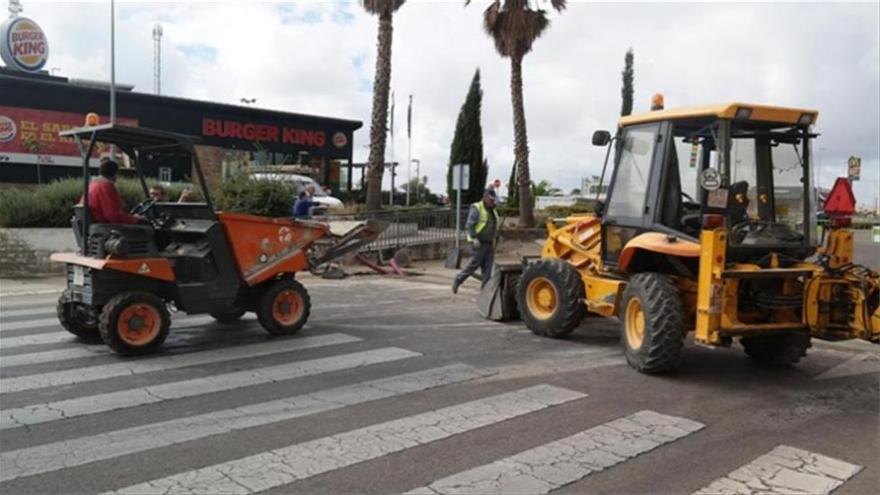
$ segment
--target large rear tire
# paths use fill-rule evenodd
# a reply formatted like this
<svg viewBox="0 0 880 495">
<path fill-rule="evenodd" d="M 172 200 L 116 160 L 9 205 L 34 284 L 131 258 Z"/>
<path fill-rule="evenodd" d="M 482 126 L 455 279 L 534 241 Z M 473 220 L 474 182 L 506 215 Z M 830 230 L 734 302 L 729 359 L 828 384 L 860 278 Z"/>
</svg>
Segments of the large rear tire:
<svg viewBox="0 0 880 495">
<path fill-rule="evenodd" d="M 560 338 L 577 328 L 586 313 L 583 301 L 585 294 L 583 283 L 577 270 L 567 262 L 557 259 L 542 259 L 528 266 L 520 278 L 517 289 L 517 303 L 523 319 L 528 327 L 536 334 L 553 338 Z"/>
<path fill-rule="evenodd" d="M 101 338 L 98 326 L 98 319 L 97 312 L 92 308 L 82 303 L 73 301 L 69 291 L 65 290 L 60 297 L 56 306 L 56 310 L 59 321 L 63 328 L 72 334 L 81 339 L 88 342 L 100 342 Z"/>
<path fill-rule="evenodd" d="M 680 365 L 683 340 L 685 335 L 682 304 L 678 290 L 668 277 L 654 273 L 641 273 L 631 278 L 624 292 L 619 316 L 621 323 L 621 342 L 624 349 L 627 361 L 631 367 L 642 373 L 654 374 L 672 371 Z"/>
<path fill-rule="evenodd" d="M 757 363 L 774 366 L 785 366 L 797 363 L 801 357 L 806 356 L 807 349 L 811 346 L 809 334 L 789 333 L 791 334 L 774 335 L 751 337 L 743 337 L 739 340 L 746 354 Z"/>
<path fill-rule="evenodd" d="M 288 335 L 296 333 L 305 325 L 310 314 L 310 297 L 305 288 L 296 280 L 290 278 L 279 280 L 270 285 L 261 296 L 257 311 L 258 321 L 271 335 Z"/>
<path fill-rule="evenodd" d="M 115 352 L 122 355 L 140 355 L 155 352 L 167 338 L 170 328 L 170 316 L 163 300 L 154 294 L 146 292 L 124 292 L 112 298 L 105 306 L 100 316 L 99 329 L 104 342 Z"/>
</svg>

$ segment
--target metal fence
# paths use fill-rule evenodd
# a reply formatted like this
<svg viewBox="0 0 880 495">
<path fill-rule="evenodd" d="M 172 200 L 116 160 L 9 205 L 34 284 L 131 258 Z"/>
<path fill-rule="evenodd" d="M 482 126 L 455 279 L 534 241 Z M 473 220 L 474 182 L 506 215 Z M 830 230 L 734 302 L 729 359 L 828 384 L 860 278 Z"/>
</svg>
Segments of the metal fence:
<svg viewBox="0 0 880 495">
<path fill-rule="evenodd" d="M 336 222 L 343 222 L 347 221 L 358 222 L 371 219 L 387 222 L 389 225 L 376 241 L 362 248 L 361 251 L 374 251 L 430 244 L 453 243 L 456 237 L 456 211 L 452 209 L 432 209 L 430 210 L 402 211 L 392 210 L 351 214 L 336 214 L 328 215 L 321 221 Z M 458 213 L 460 220 L 460 238 L 465 239 L 465 224 L 468 211 L 464 209 Z"/>
</svg>

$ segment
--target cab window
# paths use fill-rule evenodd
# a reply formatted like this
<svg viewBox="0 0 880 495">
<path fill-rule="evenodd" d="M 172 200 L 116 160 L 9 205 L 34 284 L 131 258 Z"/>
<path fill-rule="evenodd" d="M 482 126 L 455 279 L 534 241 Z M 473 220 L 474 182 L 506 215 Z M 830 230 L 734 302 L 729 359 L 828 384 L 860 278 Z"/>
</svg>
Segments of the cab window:
<svg viewBox="0 0 880 495">
<path fill-rule="evenodd" d="M 620 153 L 613 186 L 607 209 L 607 217 L 642 218 L 646 199 L 652 160 L 656 143 L 658 124 L 627 128 L 621 143 Z"/>
</svg>

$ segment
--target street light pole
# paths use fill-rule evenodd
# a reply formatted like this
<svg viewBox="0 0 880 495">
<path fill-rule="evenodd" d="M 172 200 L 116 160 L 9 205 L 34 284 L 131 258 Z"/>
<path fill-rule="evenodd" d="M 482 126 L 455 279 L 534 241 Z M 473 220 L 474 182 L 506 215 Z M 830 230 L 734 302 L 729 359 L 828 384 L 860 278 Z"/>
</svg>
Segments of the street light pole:
<svg viewBox="0 0 880 495">
<path fill-rule="evenodd" d="M 416 167 L 416 204 L 419 204 L 420 200 L 420 178 L 421 180 L 420 171 L 420 160 L 416 158 L 410 160 L 410 164 L 415 163 Z"/>
<path fill-rule="evenodd" d="M 111 67 L 110 98 L 110 123 L 115 125 L 116 119 L 116 110 L 115 65 L 115 0 L 110 0 L 110 38 L 111 59 L 110 63 Z"/>
</svg>

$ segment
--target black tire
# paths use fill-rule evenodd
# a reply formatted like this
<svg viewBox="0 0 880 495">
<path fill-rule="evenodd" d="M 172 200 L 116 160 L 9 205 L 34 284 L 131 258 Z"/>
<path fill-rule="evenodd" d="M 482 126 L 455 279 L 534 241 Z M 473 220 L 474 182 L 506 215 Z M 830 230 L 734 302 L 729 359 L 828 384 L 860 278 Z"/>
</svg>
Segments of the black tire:
<svg viewBox="0 0 880 495">
<path fill-rule="evenodd" d="M 521 275 L 517 288 L 517 304 L 523 319 L 528 327 L 536 334 L 553 338 L 560 338 L 573 331 L 580 323 L 586 312 L 583 301 L 585 294 L 583 283 L 577 270 L 565 261 L 557 259 L 542 259 L 528 266 Z"/>
<path fill-rule="evenodd" d="M 160 347 L 167 337 L 170 329 L 170 315 L 163 300 L 154 294 L 146 292 L 124 292 L 113 297 L 104 307 L 99 319 L 99 328 L 102 339 L 112 350 L 121 355 L 142 355 L 154 352 Z M 147 328 L 142 327 L 145 323 Z"/>
<path fill-rule="evenodd" d="M 739 340 L 746 354 L 757 363 L 774 366 L 785 366 L 797 363 L 801 357 L 806 356 L 807 349 L 811 347 L 810 336 L 807 334 L 795 333 L 754 337 L 743 337 Z"/>
<path fill-rule="evenodd" d="M 310 314 L 310 297 L 305 288 L 297 281 L 291 278 L 279 280 L 271 284 L 262 294 L 256 312 L 260 323 L 271 335 L 289 335 L 297 333 L 306 323 Z"/>
<path fill-rule="evenodd" d="M 98 326 L 98 311 L 84 304 L 73 301 L 69 291 L 65 290 L 59 298 L 56 308 L 57 315 L 60 323 L 63 328 L 78 338 L 88 342 L 100 342 L 101 338 Z"/>
<path fill-rule="evenodd" d="M 220 323 L 231 323 L 239 320 L 247 312 L 244 310 L 229 310 L 231 311 L 218 312 L 214 312 L 210 313 L 210 316 Z"/>
<path fill-rule="evenodd" d="M 683 310 L 679 291 L 669 278 L 663 275 L 654 273 L 640 273 L 631 278 L 623 294 L 619 317 L 621 324 L 621 341 L 628 364 L 639 372 L 653 374 L 672 371 L 680 365 L 684 335 Z M 641 339 L 638 338 L 638 326 L 639 314 L 641 314 Z M 635 313 L 628 315 L 630 310 Z"/>
</svg>

